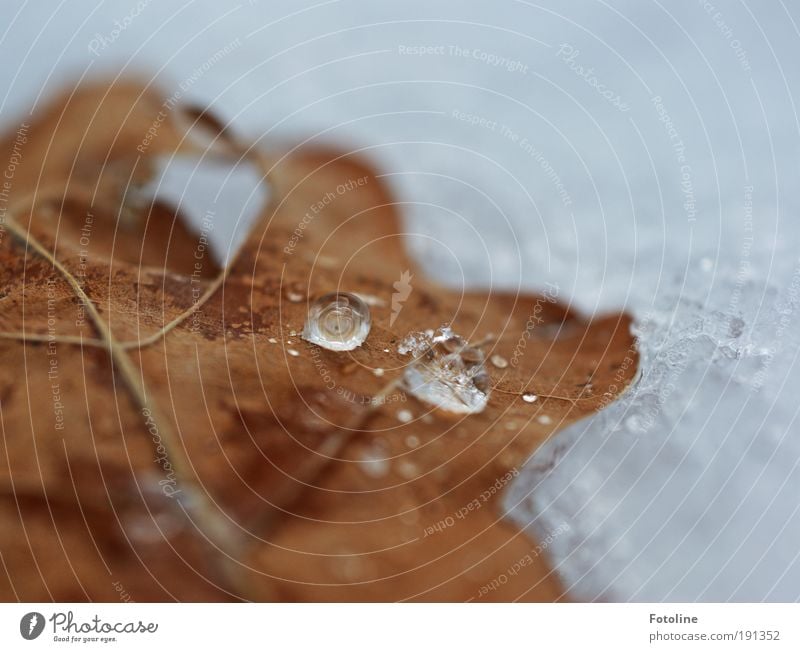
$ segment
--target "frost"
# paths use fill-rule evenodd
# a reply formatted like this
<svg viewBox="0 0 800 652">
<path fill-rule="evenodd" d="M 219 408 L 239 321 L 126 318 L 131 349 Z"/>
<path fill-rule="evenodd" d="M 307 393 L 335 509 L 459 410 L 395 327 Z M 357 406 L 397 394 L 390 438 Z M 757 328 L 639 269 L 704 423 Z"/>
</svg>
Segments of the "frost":
<svg viewBox="0 0 800 652">
<path fill-rule="evenodd" d="M 403 379 L 405 389 L 420 400 L 441 409 L 458 414 L 480 413 L 486 406 L 490 393 L 490 380 L 485 368 L 484 354 L 476 348 L 471 347 L 448 327 L 444 326 L 436 331 L 429 330 L 423 333 L 412 333 L 400 343 L 398 350 L 402 355 L 412 354 L 415 358 L 406 368 Z"/>
</svg>

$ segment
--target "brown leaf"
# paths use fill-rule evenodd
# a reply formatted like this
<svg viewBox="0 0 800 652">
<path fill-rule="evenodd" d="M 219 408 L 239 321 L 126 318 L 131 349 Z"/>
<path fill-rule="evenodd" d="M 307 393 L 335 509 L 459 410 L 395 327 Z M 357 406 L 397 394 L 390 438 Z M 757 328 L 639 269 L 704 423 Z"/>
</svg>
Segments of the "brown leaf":
<svg viewBox="0 0 800 652">
<path fill-rule="evenodd" d="M 588 321 L 548 297 L 498 292 L 457 292 L 427 280 L 405 252 L 402 227 L 391 195 L 363 160 L 320 146 L 269 151 L 269 156 L 235 139 L 226 124 L 196 108 L 181 110 L 134 80 L 79 88 L 52 103 L 25 129 L 8 134 L 4 151 L 20 150 L 5 204 L 8 212 L 0 246 L 3 297 L 0 318 L 0 405 L 5 463 L 0 469 L 0 552 L 6 573 L 0 575 L 0 598 L 29 600 L 411 600 L 551 600 L 565 597 L 544 556 L 533 553 L 536 544 L 503 518 L 498 505 L 504 489 L 540 443 L 557 430 L 602 408 L 622 391 L 635 375 L 638 359 L 626 314 Z M 206 254 L 196 275 L 198 236 L 168 204 L 143 212 L 132 189 L 151 178 L 156 155 L 175 152 L 245 161 L 268 176 L 271 200 L 229 268 L 221 269 Z M 484 412 L 465 416 L 435 410 L 403 390 L 399 381 L 410 357 L 398 354 L 398 342 L 409 333 L 446 325 L 483 350 L 516 364 L 487 365 L 494 390 Z M 371 297 L 373 328 L 364 345 L 350 352 L 330 352 L 300 339 L 309 300 L 337 289 Z M 400 280 L 411 285 L 399 311 L 391 302 Z M 526 390 L 540 396 L 533 404 L 521 399 Z"/>
</svg>

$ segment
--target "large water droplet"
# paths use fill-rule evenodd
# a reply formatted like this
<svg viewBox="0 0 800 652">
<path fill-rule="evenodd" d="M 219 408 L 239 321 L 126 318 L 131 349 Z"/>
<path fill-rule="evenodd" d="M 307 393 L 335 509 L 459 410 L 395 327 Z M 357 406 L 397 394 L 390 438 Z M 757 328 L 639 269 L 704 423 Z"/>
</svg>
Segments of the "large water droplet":
<svg viewBox="0 0 800 652">
<path fill-rule="evenodd" d="M 302 335 L 303 339 L 326 349 L 334 351 L 347 351 L 355 349 L 364 342 L 371 328 L 371 318 L 369 309 L 365 302 L 354 294 L 343 292 L 325 294 L 313 302 L 310 307 Z"/>
<path fill-rule="evenodd" d="M 435 333 L 416 333 L 408 336 L 399 347 L 400 354 L 411 353 L 417 358 L 405 369 L 403 380 L 406 390 L 420 400 L 447 411 L 459 414 L 479 413 L 486 407 L 491 389 L 490 379 L 485 369 L 483 353 L 478 349 L 469 346 L 448 328 L 444 328 Z"/>
</svg>

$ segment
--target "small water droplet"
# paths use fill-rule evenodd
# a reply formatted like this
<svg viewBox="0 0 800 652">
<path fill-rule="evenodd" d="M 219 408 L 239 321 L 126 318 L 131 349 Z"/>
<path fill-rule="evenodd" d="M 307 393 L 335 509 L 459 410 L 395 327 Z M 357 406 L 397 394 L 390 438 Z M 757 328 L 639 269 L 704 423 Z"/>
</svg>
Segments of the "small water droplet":
<svg viewBox="0 0 800 652">
<path fill-rule="evenodd" d="M 537 417 L 537 421 L 541 424 L 544 425 L 548 425 L 552 423 L 552 418 L 547 415 L 541 415 Z"/>
<path fill-rule="evenodd" d="M 408 435 L 405 440 L 406 445 L 410 448 L 416 448 L 419 446 L 420 442 L 419 438 L 414 435 Z"/>
<path fill-rule="evenodd" d="M 287 349 L 287 352 L 290 356 L 297 357 L 301 354 L 299 352 L 293 349 Z"/>
<path fill-rule="evenodd" d="M 492 363 L 496 368 L 503 369 L 508 367 L 508 361 L 500 355 L 494 354 L 496 355 L 492 355 L 490 359 Z"/>
<path fill-rule="evenodd" d="M 389 352 L 390 354 L 390 349 L 386 348 L 382 350 L 384 351 L 383 352 L 388 354 Z"/>
<path fill-rule="evenodd" d="M 285 289 L 284 294 L 285 298 L 289 301 L 295 303 L 299 303 L 306 300 L 307 296 L 305 292 L 300 284 L 295 283 L 290 285 Z"/>
<path fill-rule="evenodd" d="M 277 339 L 273 337 L 270 337 L 268 340 L 269 343 L 273 344 L 277 344 Z"/>
<path fill-rule="evenodd" d="M 373 369 L 373 374 L 377 377 L 381 377 L 385 374 L 384 369 L 380 368 L 377 368 Z"/>
<path fill-rule="evenodd" d="M 411 411 L 405 409 L 397 412 L 396 416 L 399 421 L 403 423 L 409 423 L 413 419 L 413 415 Z"/>
<path fill-rule="evenodd" d="M 417 477 L 419 473 L 418 467 L 411 462 L 405 460 L 401 460 L 397 466 L 397 471 L 403 478 L 408 479 L 412 479 Z"/>
<path fill-rule="evenodd" d="M 538 396 L 532 393 L 528 392 L 523 394 L 522 395 L 522 400 L 526 402 L 527 403 L 534 403 L 538 398 Z"/>
<path fill-rule="evenodd" d="M 702 270 L 708 272 L 706 271 L 711 271 L 713 267 L 713 261 L 709 258 L 702 258 L 700 262 Z"/>
<path fill-rule="evenodd" d="M 373 478 L 378 478 L 383 477 L 389 472 L 389 463 L 386 450 L 380 444 L 378 444 L 362 449 L 359 456 L 361 460 L 359 466 L 366 475 Z"/>
<path fill-rule="evenodd" d="M 308 317 L 302 334 L 302 338 L 325 349 L 336 351 L 348 351 L 359 347 L 365 340 L 371 328 L 371 318 L 369 308 L 365 302 L 356 295 L 344 292 L 327 294 L 314 301 L 309 308 Z"/>
<path fill-rule="evenodd" d="M 418 511 L 415 509 L 411 511 L 405 511 L 400 514 L 399 518 L 402 523 L 406 525 L 416 525 L 419 521 Z"/>
</svg>

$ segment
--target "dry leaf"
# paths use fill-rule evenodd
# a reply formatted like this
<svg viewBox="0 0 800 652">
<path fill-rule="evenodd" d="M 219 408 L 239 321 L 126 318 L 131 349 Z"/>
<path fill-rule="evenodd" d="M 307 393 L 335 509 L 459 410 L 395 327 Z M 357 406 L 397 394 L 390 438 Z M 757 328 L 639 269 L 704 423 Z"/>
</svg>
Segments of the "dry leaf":
<svg viewBox="0 0 800 652">
<path fill-rule="evenodd" d="M 546 296 L 450 291 L 426 279 L 404 250 L 403 231 L 392 197 L 363 160 L 321 146 L 258 150 L 233 139 L 230 128 L 202 111 L 167 107 L 156 92 L 130 81 L 84 87 L 57 100 L 26 128 L 8 194 L 6 222 L 0 245 L 2 277 L 0 396 L 5 464 L 0 471 L 0 547 L 5 573 L 0 574 L 0 597 L 6 600 L 457 600 L 551 600 L 565 597 L 544 555 L 532 553 L 537 544 L 501 517 L 502 491 L 540 443 L 557 430 L 613 401 L 636 374 L 637 357 L 626 314 L 588 321 Z M 194 276 L 198 238 L 167 205 L 142 213 L 131 200 L 132 188 L 150 179 L 156 155 L 178 151 L 204 157 L 209 140 L 216 155 L 247 161 L 268 176 L 271 200 L 229 269 L 221 270 L 208 255 Z M 398 352 L 398 342 L 409 333 L 445 325 L 509 364 L 487 365 L 494 389 L 483 413 L 452 416 L 418 401 L 397 383 L 410 359 Z M 299 339 L 310 299 L 340 289 L 370 298 L 373 326 L 365 345 L 350 352 L 330 352 Z M 6 152 L 21 138 L 16 130 L 6 136 Z M 533 404 L 522 399 L 525 390 L 540 396 Z"/>
</svg>

